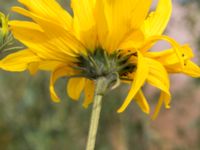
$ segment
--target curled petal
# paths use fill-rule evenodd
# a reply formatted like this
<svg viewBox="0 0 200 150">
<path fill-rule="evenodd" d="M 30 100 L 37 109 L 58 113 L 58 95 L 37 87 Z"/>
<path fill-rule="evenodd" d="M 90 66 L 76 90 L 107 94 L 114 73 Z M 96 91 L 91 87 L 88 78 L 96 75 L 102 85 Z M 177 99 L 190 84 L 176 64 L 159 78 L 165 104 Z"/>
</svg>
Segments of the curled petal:
<svg viewBox="0 0 200 150">
<path fill-rule="evenodd" d="M 175 54 L 176 54 L 178 59 L 179 59 L 179 63 L 181 64 L 182 68 L 184 68 L 184 58 L 183 60 L 182 53 L 180 51 L 181 47 L 175 40 L 167 36 L 163 35 L 161 36 L 153 36 L 148 39 L 145 43 L 143 47 L 142 47 L 140 51 L 144 53 L 148 51 L 157 41 L 162 40 L 166 41 L 167 42 L 171 45 L 173 49 Z"/>
<path fill-rule="evenodd" d="M 71 68 L 67 66 L 62 66 L 64 67 L 60 67 L 54 70 L 51 75 L 50 83 L 50 87 L 49 87 L 52 100 L 55 102 L 60 102 L 60 99 L 57 95 L 55 91 L 54 86 L 55 82 L 60 78 L 65 76 L 69 76 L 73 74 L 74 73 L 72 69 Z"/>
</svg>

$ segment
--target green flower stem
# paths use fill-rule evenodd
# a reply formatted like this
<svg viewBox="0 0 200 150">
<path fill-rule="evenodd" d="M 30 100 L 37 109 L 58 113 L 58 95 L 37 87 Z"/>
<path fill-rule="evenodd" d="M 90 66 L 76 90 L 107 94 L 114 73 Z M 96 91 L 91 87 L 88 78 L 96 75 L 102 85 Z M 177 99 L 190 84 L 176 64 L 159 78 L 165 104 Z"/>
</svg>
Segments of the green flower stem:
<svg viewBox="0 0 200 150">
<path fill-rule="evenodd" d="M 103 96 L 107 89 L 109 85 L 108 79 L 104 77 L 99 77 L 101 78 L 97 79 L 96 84 L 96 90 L 95 92 L 93 104 L 92 113 L 91 119 L 89 132 L 88 137 L 87 145 L 86 150 L 94 150 L 95 146 L 96 138 L 97 131 L 99 122 L 100 114 L 102 106 L 102 100 Z"/>
</svg>

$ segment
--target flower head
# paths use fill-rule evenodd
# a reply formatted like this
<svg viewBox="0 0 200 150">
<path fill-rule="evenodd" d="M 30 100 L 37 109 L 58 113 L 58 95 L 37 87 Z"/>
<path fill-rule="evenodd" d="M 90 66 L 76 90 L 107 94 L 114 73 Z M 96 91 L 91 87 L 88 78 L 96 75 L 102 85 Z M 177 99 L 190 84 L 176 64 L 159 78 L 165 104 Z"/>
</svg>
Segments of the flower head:
<svg viewBox="0 0 200 150">
<path fill-rule="evenodd" d="M 9 55 L 0 61 L 0 67 L 5 70 L 10 71 L 21 71 L 28 70 L 33 74 L 40 70 L 44 70 L 52 72 L 50 83 L 50 91 L 52 99 L 56 102 L 60 100 L 54 89 L 54 85 L 57 79 L 64 76 L 68 76 L 70 78 L 67 85 L 67 92 L 72 99 L 78 100 L 81 92 L 84 91 L 85 95 L 84 106 L 87 107 L 92 101 L 93 95 L 95 88 L 95 80 L 103 76 L 109 79 L 111 87 L 118 85 L 120 81 L 131 85 L 130 90 L 124 102 L 117 112 L 123 112 L 133 99 L 141 108 L 145 113 L 149 113 L 150 109 L 147 101 L 142 91 L 142 87 L 146 82 L 155 87 L 161 90 L 161 92 L 154 116 L 156 116 L 163 103 L 169 109 L 171 96 L 170 91 L 170 84 L 168 76 L 169 73 L 183 73 L 193 77 L 200 77 L 200 68 L 190 60 L 194 56 L 188 45 L 181 45 L 169 37 L 162 34 L 166 27 L 170 18 L 172 9 L 172 0 L 159 0 L 155 11 L 149 12 L 153 0 L 71 0 L 71 6 L 73 10 L 73 17 L 54 0 L 19 0 L 27 9 L 19 7 L 13 7 L 13 10 L 33 20 L 34 21 L 19 21 L 17 20 L 9 22 L 12 31 L 16 39 L 23 43 L 28 48 Z M 162 39 L 171 45 L 170 49 L 155 52 L 151 51 L 153 45 Z"/>
</svg>

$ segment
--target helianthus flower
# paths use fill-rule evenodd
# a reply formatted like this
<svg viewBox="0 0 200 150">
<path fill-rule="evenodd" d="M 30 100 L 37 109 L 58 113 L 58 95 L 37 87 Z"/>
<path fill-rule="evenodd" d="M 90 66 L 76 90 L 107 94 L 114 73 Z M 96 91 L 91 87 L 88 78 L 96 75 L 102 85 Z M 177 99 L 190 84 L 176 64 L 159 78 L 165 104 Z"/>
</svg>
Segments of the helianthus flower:
<svg viewBox="0 0 200 150">
<path fill-rule="evenodd" d="M 66 76 L 70 78 L 67 84 L 67 92 L 72 99 L 78 100 L 83 90 L 86 97 L 83 104 L 86 108 L 92 101 L 95 89 L 95 81 L 102 77 L 108 78 L 109 88 L 113 88 L 121 82 L 130 84 L 130 90 L 122 105 L 118 110 L 119 113 L 124 111 L 133 100 L 138 104 L 145 113 L 150 113 L 149 105 L 142 91 L 142 87 L 146 82 L 162 91 L 161 92 L 154 116 L 159 112 L 160 107 L 164 104 L 166 108 L 170 108 L 170 101 L 171 97 L 170 90 L 170 83 L 168 74 L 173 73 L 182 73 L 194 77 L 200 77 L 200 70 L 198 66 L 190 60 L 193 56 L 191 48 L 187 45 L 181 45 L 168 36 L 162 35 L 169 21 L 172 10 L 172 0 L 159 0 L 156 10 L 150 12 L 150 8 L 152 4 L 152 0 L 71 0 L 71 5 L 73 12 L 73 16 L 65 10 L 54 0 L 19 0 L 27 9 L 19 7 L 12 7 L 14 11 L 32 19 L 32 21 L 21 21 L 17 20 L 9 22 L 10 27 L 16 39 L 23 43 L 27 48 L 9 55 L 0 61 L 0 67 L 5 70 L 13 72 L 18 72 L 28 70 L 33 74 L 40 70 L 50 71 L 52 73 L 50 81 L 50 91 L 53 101 L 57 102 L 61 101 L 54 90 L 54 85 L 57 79 Z M 152 47 L 160 40 L 164 40 L 171 45 L 170 49 L 158 51 L 159 52 L 151 51 Z"/>
</svg>

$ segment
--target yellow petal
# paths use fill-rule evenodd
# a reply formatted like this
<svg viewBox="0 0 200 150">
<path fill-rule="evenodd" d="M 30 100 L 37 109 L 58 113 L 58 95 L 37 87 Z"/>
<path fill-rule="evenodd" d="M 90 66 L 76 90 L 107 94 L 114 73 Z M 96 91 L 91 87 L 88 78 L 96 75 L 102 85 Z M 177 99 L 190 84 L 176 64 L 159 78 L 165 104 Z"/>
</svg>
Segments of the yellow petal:
<svg viewBox="0 0 200 150">
<path fill-rule="evenodd" d="M 84 90 L 85 96 L 84 102 L 83 103 L 83 107 L 87 108 L 89 105 L 90 104 L 92 103 L 95 91 L 95 85 L 94 81 L 87 79 L 86 82 Z"/>
<path fill-rule="evenodd" d="M 30 63 L 36 62 L 40 61 L 40 58 L 37 56 L 31 51 L 27 49 L 25 50 L 24 50 L 17 52 L 14 53 L 9 55 L 0 61 L 0 68 L 8 71 L 18 72 L 26 70 Z"/>
<path fill-rule="evenodd" d="M 9 21 L 9 25 L 12 27 L 16 27 L 29 29 L 39 31 L 43 33 L 44 33 L 44 30 L 37 24 L 33 22 L 27 21 Z"/>
<path fill-rule="evenodd" d="M 25 5 L 31 12 L 36 14 L 40 16 L 58 24 L 59 24 L 65 28 L 70 29 L 72 28 L 72 18 L 69 13 L 62 8 L 55 0 L 23 0 L 19 0 L 19 2 Z"/>
<path fill-rule="evenodd" d="M 150 110 L 149 104 L 148 103 L 141 89 L 139 92 L 138 90 L 138 92 L 135 96 L 135 100 L 142 110 L 144 112 L 148 114 L 149 114 Z"/>
<path fill-rule="evenodd" d="M 144 56 L 149 57 L 158 61 L 164 66 L 169 73 L 183 73 L 190 76 L 198 78 L 199 76 L 200 78 L 200 70 L 199 66 L 194 63 L 191 61 L 190 60 L 194 55 L 189 45 L 183 45 L 183 46 L 179 48 L 180 54 L 182 58 L 180 59 L 184 60 L 184 67 L 180 64 L 180 60 L 174 52 L 174 50 L 172 49 L 167 50 L 159 52 L 148 52 L 144 54 L 146 55 Z"/>
<path fill-rule="evenodd" d="M 176 54 L 178 59 L 179 59 L 179 62 L 183 69 L 184 67 L 184 57 L 183 57 L 181 52 L 180 49 L 181 51 L 181 46 L 173 39 L 167 36 L 163 35 L 159 36 L 153 36 L 148 39 L 140 50 L 141 52 L 145 53 L 150 50 L 150 49 L 157 41 L 162 40 L 163 40 L 169 43 L 173 49 L 175 54 Z"/>
<path fill-rule="evenodd" d="M 142 29 L 144 33 L 146 38 L 150 37 L 151 36 L 157 35 L 161 35 L 165 29 L 168 23 L 171 16 L 172 10 L 172 1 L 170 0 L 159 0 L 156 11 L 151 13 L 150 14 L 148 18 L 145 21 L 141 29 Z"/>
<path fill-rule="evenodd" d="M 165 95 L 165 102 L 164 100 L 166 107 L 167 108 L 171 107 L 169 106 L 171 97 L 171 95 L 169 91 L 170 85 L 169 78 L 167 72 L 161 63 L 159 63 L 159 62 L 152 59 L 146 58 L 147 64 L 148 62 L 149 70 L 149 74 L 147 80 L 148 83 L 155 87 L 159 89 L 164 93 L 165 93 L 166 97 Z"/>
<path fill-rule="evenodd" d="M 38 67 L 40 70 L 49 71 L 53 71 L 60 66 L 69 65 L 67 62 L 64 62 L 52 60 L 43 60 L 45 61 L 41 61 L 38 63 Z"/>
<path fill-rule="evenodd" d="M 119 49 L 125 50 L 136 49 L 140 48 L 144 41 L 144 37 L 143 33 L 139 30 L 135 30 L 128 35 L 127 36 L 121 44 L 120 43 Z"/>
<path fill-rule="evenodd" d="M 144 58 L 140 52 L 138 52 L 138 60 L 136 73 L 130 90 L 127 97 L 126 98 L 122 106 L 118 109 L 118 113 L 123 112 L 130 103 L 135 96 L 143 85 L 146 80 L 148 76 L 149 70 L 148 65 L 145 58 Z"/>
<path fill-rule="evenodd" d="M 161 91 L 160 97 L 156 106 L 155 111 L 152 117 L 152 118 L 154 121 L 157 117 L 161 109 L 163 102 L 167 100 L 165 99 L 168 99 L 168 95 L 166 93 L 162 92 Z M 169 106 L 168 108 L 170 108 Z"/>
<path fill-rule="evenodd" d="M 48 41 L 52 43 L 50 44 L 56 43 L 57 47 L 58 49 L 59 47 L 59 51 L 69 52 L 73 53 L 80 53 L 80 52 L 84 54 L 86 53 L 86 49 L 84 45 L 78 40 L 72 32 L 71 30 L 67 30 L 61 26 L 50 20 L 47 20 L 44 18 L 31 12 L 19 7 L 14 7 L 13 10 L 22 14 L 33 19 L 40 27 L 44 30 L 45 36 L 49 38 Z M 56 49 L 55 47 L 54 50 Z"/>
<path fill-rule="evenodd" d="M 107 51 L 111 52 L 115 50 L 120 47 L 119 46 L 120 42 L 126 38 L 127 34 L 129 34 L 132 30 L 137 28 L 141 25 L 145 18 L 149 10 L 150 6 L 152 2 L 151 0 L 145 1 L 147 0 L 125 0 L 127 1 L 119 0 L 100 0 L 102 1 L 97 1 L 96 7 L 97 5 L 96 11 L 97 27 L 98 33 L 101 44 Z"/>
<path fill-rule="evenodd" d="M 183 73 L 187 75 L 192 77 L 199 78 L 200 76 L 200 67 L 191 61 L 189 60 L 185 62 L 185 68 L 184 68 L 182 73 Z"/>
<path fill-rule="evenodd" d="M 169 65 L 177 64 L 179 63 L 180 65 L 180 60 L 178 56 L 177 58 L 176 52 L 175 54 L 173 47 L 172 49 L 164 50 L 165 51 L 153 52 L 149 52 L 145 53 L 145 56 L 148 57 L 152 58 L 158 61 L 164 65 L 166 68 Z M 185 45 L 181 46 L 179 50 L 182 58 L 183 60 L 187 60 L 192 58 L 193 57 L 193 53 L 190 47 L 188 46 L 190 45 Z"/>
<path fill-rule="evenodd" d="M 28 47 L 32 49 L 38 56 L 44 59 L 50 59 L 64 61 L 72 60 L 76 55 L 72 52 L 68 46 L 68 45 L 65 44 L 67 40 L 66 39 L 64 43 L 64 37 L 54 36 L 49 35 L 49 33 L 43 31 L 40 26 L 34 23 L 25 21 L 11 21 L 9 24 L 11 25 L 11 29 L 14 35 L 17 39 Z"/>
<path fill-rule="evenodd" d="M 200 76 L 200 67 L 193 62 L 189 60 L 185 60 L 184 63 L 184 68 L 181 67 L 180 64 L 174 64 L 166 66 L 167 71 L 171 73 L 183 73 L 187 75 L 195 78 L 199 78 Z"/>
<path fill-rule="evenodd" d="M 39 62 L 33 62 L 28 65 L 28 69 L 31 75 L 34 75 L 38 72 L 39 68 Z"/>
<path fill-rule="evenodd" d="M 85 78 L 73 78 L 69 79 L 69 80 L 67 84 L 67 92 L 69 96 L 70 97 L 74 100 L 78 100 L 80 97 L 82 91 L 83 91 L 85 84 Z"/>
<path fill-rule="evenodd" d="M 107 4 L 105 0 L 97 0 L 96 3 L 94 14 L 96 19 L 97 37 L 98 35 L 98 45 L 101 46 L 102 46 L 102 48 L 106 49 L 106 43 L 105 45 L 106 41 L 106 38 L 109 31 L 108 24 L 106 16 L 106 12 L 108 8 Z"/>
<path fill-rule="evenodd" d="M 125 1 L 123 2 L 127 3 L 127 7 L 130 8 L 131 12 L 130 14 L 131 20 L 131 27 L 134 29 L 136 29 L 140 27 L 147 15 L 149 11 L 150 7 L 152 3 L 152 0 L 129 0 L 129 2 Z M 133 3 L 137 4 L 135 6 L 131 4 Z M 126 8 L 124 8 L 125 10 L 126 12 Z M 127 13 L 126 15 L 128 15 Z"/>
<path fill-rule="evenodd" d="M 37 62 L 33 62 L 28 65 L 28 69 L 31 75 L 35 75 L 38 71 L 39 70 L 49 71 L 53 71 L 60 66 L 68 65 L 66 64 L 68 63 L 59 62 L 61 61 L 47 60 L 41 60 Z"/>
<path fill-rule="evenodd" d="M 67 66 L 63 66 L 63 67 L 58 68 L 53 71 L 51 77 L 50 82 L 50 86 L 49 88 L 52 100 L 55 102 L 60 102 L 60 99 L 57 95 L 55 91 L 54 86 L 55 82 L 60 78 L 64 76 L 69 76 L 73 74 L 74 73 L 72 69 Z"/>
<path fill-rule="evenodd" d="M 80 39 L 90 50 L 94 50 L 96 46 L 97 40 L 96 24 L 94 14 L 95 1 L 93 0 L 72 0 L 71 3 L 71 5 L 73 9 L 73 15 L 74 13 L 73 21 L 74 29 L 76 33 L 76 34 Z"/>
</svg>

